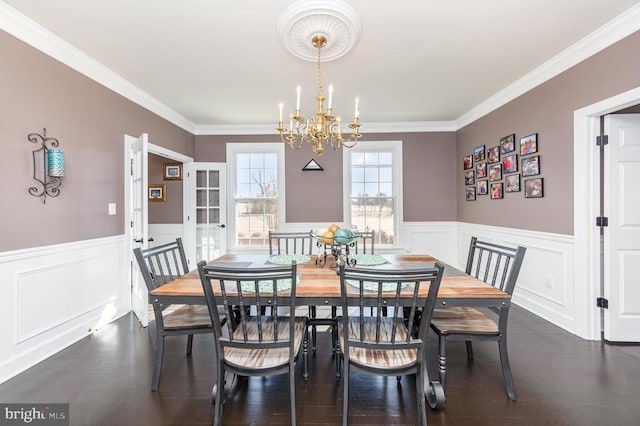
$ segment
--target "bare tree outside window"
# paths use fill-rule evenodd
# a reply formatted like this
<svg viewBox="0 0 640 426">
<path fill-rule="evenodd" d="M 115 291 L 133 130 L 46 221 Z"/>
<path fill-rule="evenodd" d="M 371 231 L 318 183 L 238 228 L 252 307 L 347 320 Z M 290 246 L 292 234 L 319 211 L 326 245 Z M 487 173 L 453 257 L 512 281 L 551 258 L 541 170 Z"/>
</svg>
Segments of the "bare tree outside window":
<svg viewBox="0 0 640 426">
<path fill-rule="evenodd" d="M 278 196 L 277 167 L 277 154 L 267 152 L 257 153 L 238 153 L 236 159 L 237 168 L 236 173 L 236 180 L 235 215 L 237 219 L 237 228 L 236 242 L 238 246 L 266 246 L 268 242 L 268 236 L 269 230 L 277 230 L 279 212 L 277 200 Z"/>
</svg>

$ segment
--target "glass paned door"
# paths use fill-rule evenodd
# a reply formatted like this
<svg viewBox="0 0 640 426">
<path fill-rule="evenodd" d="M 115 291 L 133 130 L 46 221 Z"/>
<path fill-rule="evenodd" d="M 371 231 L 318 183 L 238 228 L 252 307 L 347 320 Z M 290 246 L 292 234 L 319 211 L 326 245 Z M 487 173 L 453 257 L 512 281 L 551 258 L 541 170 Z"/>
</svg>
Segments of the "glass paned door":
<svg viewBox="0 0 640 426">
<path fill-rule="evenodd" d="M 223 247 L 222 240 L 226 238 L 225 225 L 221 220 L 223 216 L 221 201 L 221 186 L 224 185 L 220 170 L 196 170 L 196 261 L 198 262 L 202 260 L 209 261 L 221 256 Z"/>
<path fill-rule="evenodd" d="M 190 268 L 194 269 L 199 261 L 210 261 L 226 253 L 227 228 L 226 223 L 226 165 L 222 163 L 192 163 L 188 166 L 186 177 L 189 182 L 188 186 L 189 198 L 186 210 L 188 226 L 186 234 L 187 240 L 185 246 Z"/>
</svg>

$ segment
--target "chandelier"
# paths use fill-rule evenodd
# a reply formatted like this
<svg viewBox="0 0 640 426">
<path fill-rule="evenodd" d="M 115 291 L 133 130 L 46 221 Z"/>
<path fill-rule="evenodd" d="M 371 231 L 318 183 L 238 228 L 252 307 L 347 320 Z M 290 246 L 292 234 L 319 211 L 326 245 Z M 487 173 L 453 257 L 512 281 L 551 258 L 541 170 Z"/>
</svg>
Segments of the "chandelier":
<svg viewBox="0 0 640 426">
<path fill-rule="evenodd" d="M 324 104 L 325 100 L 321 63 L 321 49 L 327 45 L 327 37 L 321 34 L 317 34 L 312 37 L 311 43 L 317 50 L 318 88 L 316 98 L 317 111 L 314 116 L 306 118 L 302 116 L 300 105 L 301 88 L 297 85 L 296 94 L 296 105 L 295 112 L 289 116 L 289 128 L 284 128 L 283 114 L 284 104 L 279 102 L 279 121 L 277 130 L 280 134 L 281 140 L 293 149 L 300 149 L 304 142 L 310 144 L 314 153 L 322 155 L 325 149 L 325 144 L 330 145 L 335 150 L 354 147 L 361 136 L 359 118 L 359 99 L 355 98 L 355 105 L 353 121 L 347 125 L 353 131 L 347 138 L 343 137 L 341 118 L 334 114 L 332 105 L 333 85 L 328 86 L 328 99 L 326 113 Z"/>
</svg>

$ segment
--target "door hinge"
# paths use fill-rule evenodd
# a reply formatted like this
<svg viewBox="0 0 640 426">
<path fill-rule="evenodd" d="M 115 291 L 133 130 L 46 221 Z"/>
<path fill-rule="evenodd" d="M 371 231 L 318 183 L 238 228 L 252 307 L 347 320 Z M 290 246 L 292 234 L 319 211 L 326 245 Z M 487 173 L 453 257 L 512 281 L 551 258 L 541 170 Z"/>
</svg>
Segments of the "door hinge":
<svg viewBox="0 0 640 426">
<path fill-rule="evenodd" d="M 608 227 L 608 217 L 600 216 L 601 217 L 596 217 L 596 226 L 599 227 Z"/>
<path fill-rule="evenodd" d="M 597 307 L 605 309 L 608 309 L 608 299 L 600 297 L 598 298 L 597 299 Z"/>
<path fill-rule="evenodd" d="M 130 175 L 133 176 L 134 174 L 134 161 L 132 158 L 130 161 Z"/>
<path fill-rule="evenodd" d="M 604 146 L 608 145 L 608 135 L 604 135 L 602 136 L 597 136 L 596 139 L 597 146 Z"/>
</svg>

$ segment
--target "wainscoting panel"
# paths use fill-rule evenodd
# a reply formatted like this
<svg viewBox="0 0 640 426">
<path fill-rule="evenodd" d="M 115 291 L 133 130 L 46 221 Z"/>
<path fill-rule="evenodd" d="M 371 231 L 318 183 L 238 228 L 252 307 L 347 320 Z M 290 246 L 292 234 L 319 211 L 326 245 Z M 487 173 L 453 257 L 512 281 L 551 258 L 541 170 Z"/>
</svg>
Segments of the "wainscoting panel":
<svg viewBox="0 0 640 426">
<path fill-rule="evenodd" d="M 130 311 L 130 286 L 125 248 L 124 235 L 71 243 L 0 253 L 0 312 L 0 321 L 3 325 L 0 332 L 0 382 L 4 381 L 101 328 Z"/>
<path fill-rule="evenodd" d="M 149 246 L 156 246 L 175 241 L 178 237 L 182 238 L 184 244 L 184 225 L 180 223 L 181 224 L 148 224 L 148 232 L 149 238 L 153 238 L 155 240 Z"/>
</svg>

